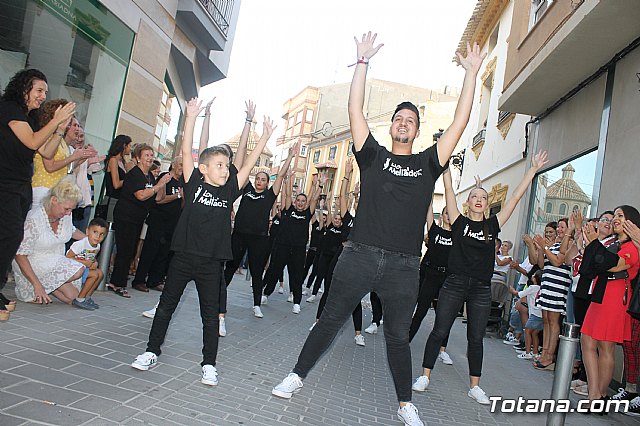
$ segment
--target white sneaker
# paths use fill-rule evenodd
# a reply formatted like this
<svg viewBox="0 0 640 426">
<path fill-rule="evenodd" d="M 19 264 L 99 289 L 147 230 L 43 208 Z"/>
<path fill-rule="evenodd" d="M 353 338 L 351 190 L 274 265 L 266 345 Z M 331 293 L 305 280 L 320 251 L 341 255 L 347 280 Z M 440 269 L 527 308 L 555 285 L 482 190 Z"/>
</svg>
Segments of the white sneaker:
<svg viewBox="0 0 640 426">
<path fill-rule="evenodd" d="M 149 310 L 145 311 L 142 312 L 142 316 L 152 319 L 155 317 L 156 310 L 155 306 L 154 308 Z"/>
<path fill-rule="evenodd" d="M 589 392 L 588 391 L 588 386 L 586 385 L 582 385 L 584 386 L 575 386 L 577 387 L 573 388 L 573 392 L 579 395 L 586 396 L 588 396 Z"/>
<path fill-rule="evenodd" d="M 293 307 L 292 312 L 295 314 L 299 314 L 300 312 L 300 305 L 298 304 L 294 304 Z"/>
<path fill-rule="evenodd" d="M 417 378 L 415 382 L 412 386 L 412 390 L 422 392 L 426 391 L 429 385 L 430 381 L 428 377 L 424 375 L 421 375 L 421 376 Z"/>
<path fill-rule="evenodd" d="M 324 293 L 324 287 L 322 284 L 320 288 L 318 291 L 318 293 Z"/>
<path fill-rule="evenodd" d="M 523 352 L 516 356 L 518 357 L 516 358 L 520 359 L 529 360 L 534 358 L 532 352 L 526 353 L 528 352 Z"/>
<path fill-rule="evenodd" d="M 373 323 L 371 323 L 371 325 L 365 329 L 365 332 L 369 334 L 377 334 L 378 327 L 377 324 Z"/>
<path fill-rule="evenodd" d="M 258 318 L 263 318 L 263 314 L 261 310 L 260 306 L 254 306 L 253 308 L 254 316 Z"/>
<path fill-rule="evenodd" d="M 278 292 L 279 294 L 283 294 L 284 293 L 284 289 L 282 286 L 278 288 Z"/>
<path fill-rule="evenodd" d="M 312 295 L 306 299 L 306 302 L 311 303 L 313 303 L 316 299 L 316 295 Z"/>
<path fill-rule="evenodd" d="M 224 317 L 220 317 L 219 320 L 219 336 L 221 337 L 225 337 L 227 333 L 225 321 L 225 319 Z"/>
<path fill-rule="evenodd" d="M 570 389 L 572 389 L 572 390 L 579 386 L 587 385 L 587 382 L 583 381 L 578 379 L 579 380 L 572 380 L 571 382 Z M 610 399 L 614 399 L 617 394 L 616 394 Z M 621 388 L 619 388 L 619 392 Z"/>
<path fill-rule="evenodd" d="M 399 408 L 397 412 L 398 417 L 405 425 L 416 426 L 424 426 L 424 424 L 421 420 L 417 409 L 412 403 L 408 403 L 403 406 Z"/>
<path fill-rule="evenodd" d="M 443 364 L 448 365 L 453 365 L 453 362 L 451 358 L 447 352 L 446 351 L 442 351 L 440 352 L 439 353 L 439 358 L 442 362 Z"/>
<path fill-rule="evenodd" d="M 293 297 L 294 297 L 292 293 L 290 293 L 287 299 L 287 302 L 292 303 L 293 303 Z"/>
<path fill-rule="evenodd" d="M 316 323 L 315 321 L 309 329 L 308 329 L 310 333 L 316 325 L 317 324 L 317 320 Z"/>
<path fill-rule="evenodd" d="M 155 353 L 150 352 L 146 352 L 136 357 L 136 358 L 130 366 L 134 368 L 142 371 L 146 371 L 156 366 L 158 357 Z"/>
<path fill-rule="evenodd" d="M 213 386 L 218 385 L 218 375 L 217 371 L 215 367 L 209 364 L 202 366 L 202 375 L 201 382 L 206 385 Z"/>
<path fill-rule="evenodd" d="M 624 414 L 628 415 L 629 416 L 640 416 L 640 396 L 638 396 L 631 400 L 628 409 Z"/>
<path fill-rule="evenodd" d="M 514 334 L 512 332 L 508 332 L 505 336 L 503 343 L 508 344 L 515 338 Z"/>
<path fill-rule="evenodd" d="M 356 345 L 361 346 L 365 346 L 365 340 L 364 336 L 360 334 L 361 335 L 357 335 L 354 337 L 355 343 Z"/>
<path fill-rule="evenodd" d="M 262 295 L 261 300 L 261 304 L 264 305 L 268 304 L 268 297 L 266 295 Z"/>
<path fill-rule="evenodd" d="M 291 398 L 293 394 L 298 392 L 303 386 L 302 381 L 298 375 L 294 373 L 290 373 L 283 381 L 272 389 L 272 395 L 287 399 Z"/>
<path fill-rule="evenodd" d="M 478 386 L 474 386 L 473 388 L 469 390 L 468 395 L 470 398 L 475 399 L 478 403 L 486 405 L 490 404 L 490 401 L 488 397 L 484 391 Z"/>
<path fill-rule="evenodd" d="M 305 287 L 304 289 L 303 287 L 302 295 L 305 296 L 309 294 L 309 289 Z"/>
</svg>

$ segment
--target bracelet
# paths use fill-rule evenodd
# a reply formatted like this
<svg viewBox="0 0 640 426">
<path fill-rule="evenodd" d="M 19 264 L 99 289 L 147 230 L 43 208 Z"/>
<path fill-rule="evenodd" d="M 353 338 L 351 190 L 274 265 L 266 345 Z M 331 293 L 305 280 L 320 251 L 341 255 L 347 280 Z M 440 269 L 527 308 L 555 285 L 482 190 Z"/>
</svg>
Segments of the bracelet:
<svg viewBox="0 0 640 426">
<path fill-rule="evenodd" d="M 348 177 L 344 177 L 342 178 L 348 181 L 350 180 Z"/>
<path fill-rule="evenodd" d="M 247 119 L 249 118 L 245 119 L 245 122 L 250 123 L 254 122 L 253 121 L 252 119 Z"/>
<path fill-rule="evenodd" d="M 57 131 L 54 132 L 54 133 L 61 138 L 64 138 L 64 133 Z"/>
<path fill-rule="evenodd" d="M 356 62 L 352 64 L 348 65 L 348 67 L 351 67 L 358 64 L 363 64 L 368 65 L 369 62 L 370 61 L 363 56 L 359 58 L 358 58 Z"/>
</svg>

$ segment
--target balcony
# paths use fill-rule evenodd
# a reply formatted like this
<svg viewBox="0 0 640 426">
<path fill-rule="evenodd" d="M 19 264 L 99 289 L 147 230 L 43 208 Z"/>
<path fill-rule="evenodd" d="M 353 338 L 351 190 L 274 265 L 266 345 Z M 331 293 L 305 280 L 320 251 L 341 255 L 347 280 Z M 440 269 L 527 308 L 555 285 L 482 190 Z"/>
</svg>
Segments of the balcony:
<svg viewBox="0 0 640 426">
<path fill-rule="evenodd" d="M 486 129 L 483 129 L 477 133 L 474 137 L 473 139 L 472 148 L 474 148 L 485 141 Z"/>
<path fill-rule="evenodd" d="M 585 0 L 580 3 L 570 3 L 576 5 L 575 10 L 571 11 L 557 24 L 557 28 L 549 28 L 544 25 L 548 15 L 553 12 L 550 7 L 539 23 L 520 39 L 509 41 L 518 47 L 510 50 L 507 67 L 519 63 L 512 79 L 506 79 L 506 85 L 498 103 L 499 110 L 536 116 L 540 114 L 594 73 L 637 38 L 640 19 L 640 8 L 637 0 Z M 551 36 L 541 38 L 537 32 L 543 30 L 550 31 Z M 559 2 L 554 8 L 562 6 Z"/>
<path fill-rule="evenodd" d="M 230 27 L 232 24 L 232 17 L 236 0 L 179 0 L 176 16 L 176 23 L 180 28 L 197 46 L 202 52 L 215 51 L 223 51 L 226 43 Z"/>
<path fill-rule="evenodd" d="M 202 4 L 221 31 L 226 37 L 228 33 L 233 8 L 234 0 L 197 0 Z"/>
</svg>

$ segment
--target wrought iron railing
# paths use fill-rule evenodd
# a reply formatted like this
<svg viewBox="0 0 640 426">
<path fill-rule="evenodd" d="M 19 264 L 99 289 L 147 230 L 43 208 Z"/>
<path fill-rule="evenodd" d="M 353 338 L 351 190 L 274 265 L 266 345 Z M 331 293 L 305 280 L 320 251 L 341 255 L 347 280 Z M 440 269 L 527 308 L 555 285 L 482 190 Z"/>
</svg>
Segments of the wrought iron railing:
<svg viewBox="0 0 640 426">
<path fill-rule="evenodd" d="M 228 32 L 232 13 L 233 12 L 234 0 L 197 0 L 202 4 L 218 27 L 226 37 Z"/>
<path fill-rule="evenodd" d="M 503 122 L 511 113 L 508 111 L 500 111 L 498 115 L 497 124 L 499 124 Z"/>
<path fill-rule="evenodd" d="M 477 146 L 477 145 L 485 140 L 486 129 L 483 129 L 475 135 L 473 139 L 473 147 Z"/>
</svg>

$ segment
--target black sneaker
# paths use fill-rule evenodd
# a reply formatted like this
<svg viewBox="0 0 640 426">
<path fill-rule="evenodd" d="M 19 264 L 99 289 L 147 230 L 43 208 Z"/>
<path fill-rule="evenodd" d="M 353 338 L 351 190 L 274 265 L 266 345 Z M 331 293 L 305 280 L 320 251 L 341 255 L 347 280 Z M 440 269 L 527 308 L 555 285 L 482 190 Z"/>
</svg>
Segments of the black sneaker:
<svg viewBox="0 0 640 426">
<path fill-rule="evenodd" d="M 640 396 L 637 397 L 630 401 L 630 404 L 628 409 L 624 414 L 631 416 L 636 416 L 640 417 Z"/>
<path fill-rule="evenodd" d="M 525 350 L 525 346 L 523 342 L 522 344 L 518 345 L 515 345 L 513 346 L 514 350 L 519 351 L 517 350 L 523 351 Z"/>
<path fill-rule="evenodd" d="M 630 401 L 636 398 L 639 395 L 636 393 L 632 393 L 627 391 L 623 388 L 618 388 L 618 393 L 612 396 L 611 397 L 612 400 L 628 400 Z"/>
</svg>

